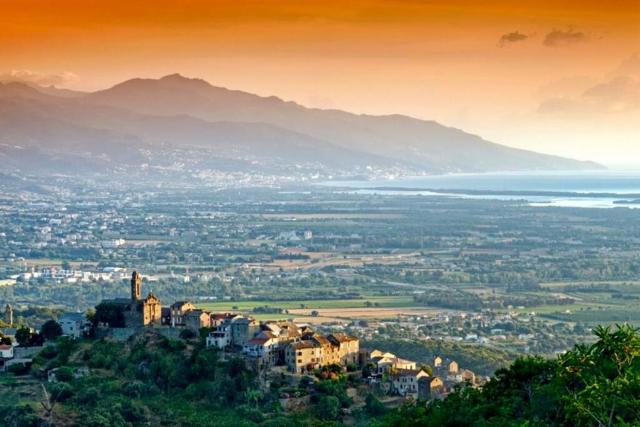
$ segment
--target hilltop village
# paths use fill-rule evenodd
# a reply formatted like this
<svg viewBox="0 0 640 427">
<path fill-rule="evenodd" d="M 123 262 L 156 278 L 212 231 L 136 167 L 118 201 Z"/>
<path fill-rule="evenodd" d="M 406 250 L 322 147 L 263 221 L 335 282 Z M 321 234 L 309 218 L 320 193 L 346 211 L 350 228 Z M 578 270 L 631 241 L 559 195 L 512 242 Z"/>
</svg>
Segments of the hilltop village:
<svg viewBox="0 0 640 427">
<path fill-rule="evenodd" d="M 120 343 L 146 333 L 158 334 L 169 338 L 186 340 L 201 337 L 207 348 L 216 348 L 225 359 L 240 358 L 267 384 L 273 377 L 285 375 L 294 382 L 323 371 L 341 372 L 361 375 L 367 385 L 388 396 L 426 400 L 444 396 L 456 383 L 467 382 L 475 386 L 479 381 L 471 370 L 460 369 L 456 362 L 439 356 L 435 357 L 431 366 L 421 365 L 386 351 L 362 348 L 358 337 L 340 332 L 321 334 L 305 323 L 295 323 L 291 320 L 271 321 L 259 321 L 249 316 L 229 312 L 217 313 L 197 308 L 191 301 L 178 301 L 166 307 L 152 292 L 142 297 L 142 276 L 134 270 L 130 282 L 130 297 L 103 300 L 88 317 L 80 313 L 65 313 L 58 319 L 61 335 L 76 339 L 106 339 Z M 32 356 L 43 343 L 33 342 L 22 345 L 9 339 L 7 344 L 3 342 L 0 366 L 8 370 L 12 365 L 29 364 Z M 13 325 L 12 310 L 8 304 L 5 314 L 5 323 Z M 19 334 L 15 329 L 4 328 L 6 337 Z M 38 335 L 35 331 L 30 330 L 34 337 Z"/>
</svg>

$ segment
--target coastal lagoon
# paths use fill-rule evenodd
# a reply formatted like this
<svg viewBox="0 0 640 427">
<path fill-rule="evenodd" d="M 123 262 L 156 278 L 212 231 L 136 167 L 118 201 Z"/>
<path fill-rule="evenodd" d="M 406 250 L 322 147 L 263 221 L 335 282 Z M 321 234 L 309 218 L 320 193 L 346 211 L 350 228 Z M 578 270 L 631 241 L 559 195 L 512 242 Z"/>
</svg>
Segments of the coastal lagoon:
<svg viewBox="0 0 640 427">
<path fill-rule="evenodd" d="M 587 208 L 612 208 L 617 207 L 640 208 L 640 171 L 623 171 L 608 170 L 578 172 L 574 171 L 560 172 L 492 173 L 466 174 L 454 174 L 370 180 L 330 181 L 321 184 L 363 194 L 379 194 L 416 195 L 484 199 L 523 200 L 534 206 L 578 207 Z"/>
</svg>

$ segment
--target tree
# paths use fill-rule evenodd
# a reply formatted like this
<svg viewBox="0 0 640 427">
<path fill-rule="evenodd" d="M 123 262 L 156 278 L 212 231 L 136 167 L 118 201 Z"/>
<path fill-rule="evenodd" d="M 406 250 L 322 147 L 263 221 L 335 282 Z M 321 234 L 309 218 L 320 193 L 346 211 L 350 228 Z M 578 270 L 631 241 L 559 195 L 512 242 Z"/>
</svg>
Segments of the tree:
<svg viewBox="0 0 640 427">
<path fill-rule="evenodd" d="M 196 333 L 191 329 L 189 328 L 185 328 L 187 329 L 182 330 L 179 335 L 181 339 L 183 339 L 187 340 L 192 339 L 196 337 Z"/>
<path fill-rule="evenodd" d="M 122 307 L 116 304 L 112 304 L 107 302 L 101 302 L 95 309 L 95 313 L 91 320 L 94 326 L 101 324 L 107 324 L 111 327 L 119 328 L 125 326 L 124 312 L 122 311 Z"/>
<path fill-rule="evenodd" d="M 62 335 L 63 331 L 59 323 L 51 319 L 45 322 L 42 326 L 41 330 L 41 334 L 45 340 L 51 341 Z"/>
<path fill-rule="evenodd" d="M 380 400 L 373 394 L 369 393 L 365 400 L 365 408 L 368 413 L 372 416 L 380 416 L 386 413 L 386 409 Z"/>
<path fill-rule="evenodd" d="M 334 396 L 329 396 L 325 395 L 320 397 L 316 406 L 316 415 L 320 418 L 326 420 L 334 420 L 338 417 L 340 408 L 340 402 L 338 398 Z"/>
<path fill-rule="evenodd" d="M 31 328 L 25 327 L 23 326 L 18 329 L 15 334 L 16 341 L 17 341 L 19 345 L 25 347 L 30 346 L 32 333 L 30 329 Z"/>
<path fill-rule="evenodd" d="M 516 360 L 509 368 L 496 371 L 494 377 L 480 390 L 464 385 L 459 387 L 442 400 L 432 402 L 426 407 L 418 405 L 406 406 L 384 418 L 382 425 L 399 426 L 521 425 L 535 426 L 550 425 L 593 426 L 621 426 L 640 425 L 640 380 L 640 336 L 637 330 L 627 324 L 615 328 L 599 327 L 594 331 L 599 340 L 593 345 L 579 345 L 556 360 L 547 360 L 540 357 L 527 357 Z"/>
<path fill-rule="evenodd" d="M 567 391 L 563 396 L 567 417 L 579 420 L 585 424 L 593 424 L 601 426 L 616 424 L 629 424 L 637 425 L 640 420 L 640 410 L 638 406 L 640 399 L 640 388 L 638 382 L 640 378 L 640 337 L 637 330 L 629 325 L 622 325 L 613 330 L 609 327 L 598 326 L 593 333 L 600 339 L 591 346 L 578 345 L 575 350 L 561 357 L 559 361 L 558 374 Z"/>
</svg>

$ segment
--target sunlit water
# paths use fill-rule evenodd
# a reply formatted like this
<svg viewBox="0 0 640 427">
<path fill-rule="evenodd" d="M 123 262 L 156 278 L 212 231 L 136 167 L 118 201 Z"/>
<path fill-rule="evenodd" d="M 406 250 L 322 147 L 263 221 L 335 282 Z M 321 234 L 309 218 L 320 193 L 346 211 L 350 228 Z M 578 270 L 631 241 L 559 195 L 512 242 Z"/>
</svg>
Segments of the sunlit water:
<svg viewBox="0 0 640 427">
<path fill-rule="evenodd" d="M 321 185 L 351 188 L 355 192 L 363 194 L 385 194 L 408 195 L 441 196 L 478 199 L 525 200 L 532 206 L 545 206 L 591 208 L 640 208 L 640 203 L 628 203 L 622 204 L 618 202 L 640 199 L 640 171 L 589 171 L 587 172 L 550 172 L 457 174 L 362 181 L 336 181 L 326 182 Z M 526 192 L 574 193 L 572 194 L 555 194 L 533 195 Z M 481 194 L 485 192 L 513 192 L 513 194 Z M 457 192 L 448 194 L 447 190 Z"/>
</svg>

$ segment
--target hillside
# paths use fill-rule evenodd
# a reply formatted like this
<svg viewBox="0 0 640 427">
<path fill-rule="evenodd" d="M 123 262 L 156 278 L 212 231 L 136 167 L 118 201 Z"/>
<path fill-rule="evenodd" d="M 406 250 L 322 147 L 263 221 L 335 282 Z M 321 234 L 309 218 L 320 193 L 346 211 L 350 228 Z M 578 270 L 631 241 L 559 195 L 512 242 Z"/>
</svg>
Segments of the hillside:
<svg viewBox="0 0 640 427">
<path fill-rule="evenodd" d="M 315 380 L 309 377 L 296 384 L 290 383 L 286 376 L 272 376 L 268 383 L 251 372 L 241 359 L 224 360 L 217 351 L 204 348 L 197 338 L 185 341 L 170 340 L 151 332 L 140 334 L 123 343 L 106 340 L 88 340 L 76 341 L 60 338 L 46 346 L 36 358 L 30 370 L 12 369 L 15 374 L 0 375 L 0 420 L 10 420 L 14 425 L 125 426 L 130 425 L 269 426 L 375 425 L 381 427 L 428 426 L 573 426 L 636 425 L 640 422 L 638 378 L 640 374 L 640 337 L 637 330 L 625 325 L 615 329 L 599 328 L 594 331 L 599 341 L 589 346 L 580 345 L 556 359 L 529 357 L 519 359 L 507 368 L 499 370 L 482 388 L 460 387 L 443 399 L 426 402 L 409 402 L 397 409 L 386 407 L 356 373 L 324 376 L 319 372 Z M 284 411 L 282 399 L 299 402 L 294 411 Z M 46 383 L 46 371 L 56 367 L 56 382 Z M 49 398 L 45 399 L 40 383 L 45 384 Z M 89 370 L 74 378 L 74 373 L 82 372 L 83 366 Z"/>
<path fill-rule="evenodd" d="M 34 360 L 29 373 L 22 368 L 12 370 L 17 374 L 0 375 L 0 420 L 14 420 L 17 426 L 61 425 L 101 427 L 124 426 L 278 426 L 282 427 L 331 425 L 340 418 L 340 408 L 348 408 L 355 403 L 346 390 L 360 384 L 359 377 L 349 378 L 343 374 L 330 379 L 311 379 L 297 384 L 290 375 L 273 375 L 267 382 L 248 368 L 243 359 L 225 357 L 217 350 L 205 349 L 201 339 L 171 340 L 150 331 L 133 336 L 126 343 L 107 340 L 87 340 L 77 341 L 61 338 L 45 347 Z M 288 412 L 281 407 L 281 399 L 292 398 L 304 402 L 298 411 Z M 47 382 L 47 373 L 55 368 L 56 382 Z M 365 412 L 358 417 L 366 424 L 369 416 Z M 50 399 L 45 399 L 41 384 L 44 384 Z M 40 402 L 48 402 L 51 410 L 47 410 Z"/>
<path fill-rule="evenodd" d="M 323 177 L 379 173 L 411 174 L 516 170 L 593 169 L 600 165 L 515 149 L 489 142 L 477 136 L 433 122 L 398 115 L 382 116 L 358 115 L 336 110 L 312 109 L 274 97 L 263 97 L 213 86 L 202 80 L 171 75 L 160 79 L 132 79 L 106 90 L 90 93 L 70 92 L 17 83 L 0 84 L 0 156 L 11 169 L 29 173 L 106 173 L 145 165 L 150 171 L 174 169 L 191 174 L 218 171 L 282 175 L 305 174 Z"/>
</svg>

